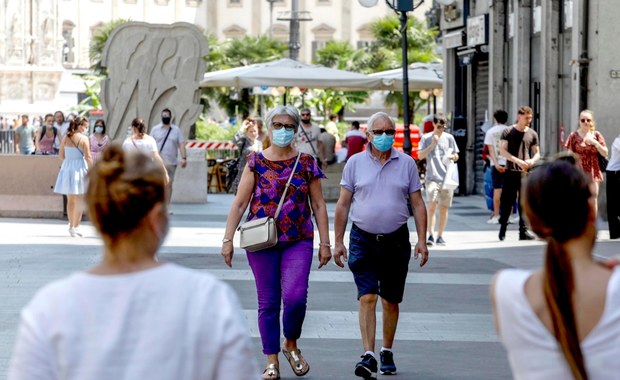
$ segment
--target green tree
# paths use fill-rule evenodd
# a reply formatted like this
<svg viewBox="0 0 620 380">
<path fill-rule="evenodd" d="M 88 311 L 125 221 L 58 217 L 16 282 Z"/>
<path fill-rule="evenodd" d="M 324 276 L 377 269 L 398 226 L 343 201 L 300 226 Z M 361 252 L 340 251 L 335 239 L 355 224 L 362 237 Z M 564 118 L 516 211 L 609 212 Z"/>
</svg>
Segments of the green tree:
<svg viewBox="0 0 620 380">
<path fill-rule="evenodd" d="M 104 24 L 94 33 L 91 39 L 91 44 L 89 50 L 89 56 L 91 63 L 91 69 L 98 75 L 107 76 L 107 71 L 101 64 L 103 51 L 109 37 L 113 30 L 117 27 L 129 21 L 125 19 L 117 19 Z"/>
<path fill-rule="evenodd" d="M 266 36 L 255 37 L 251 36 L 245 36 L 239 39 L 229 40 L 220 43 L 214 36 L 207 36 L 209 43 L 210 51 L 206 58 L 207 71 L 209 72 L 276 60 L 283 58 L 288 48 L 286 44 Z M 248 89 L 214 88 L 204 89 L 203 101 L 207 104 L 213 99 L 220 107 L 224 108 L 229 115 L 240 115 L 243 119 L 252 113 L 256 113 L 258 101 L 256 97 L 251 95 Z M 269 99 L 265 100 L 270 103 Z"/>
</svg>

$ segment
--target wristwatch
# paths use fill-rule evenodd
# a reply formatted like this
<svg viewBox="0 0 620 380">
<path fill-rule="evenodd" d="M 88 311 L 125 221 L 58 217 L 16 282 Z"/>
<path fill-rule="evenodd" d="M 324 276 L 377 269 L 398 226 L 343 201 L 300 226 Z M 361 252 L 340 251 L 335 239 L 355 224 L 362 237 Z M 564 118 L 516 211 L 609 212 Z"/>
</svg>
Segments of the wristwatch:
<svg viewBox="0 0 620 380">
<path fill-rule="evenodd" d="M 226 238 L 222 239 L 222 242 L 223 244 L 228 242 L 232 242 L 232 239 L 229 239 Z"/>
</svg>

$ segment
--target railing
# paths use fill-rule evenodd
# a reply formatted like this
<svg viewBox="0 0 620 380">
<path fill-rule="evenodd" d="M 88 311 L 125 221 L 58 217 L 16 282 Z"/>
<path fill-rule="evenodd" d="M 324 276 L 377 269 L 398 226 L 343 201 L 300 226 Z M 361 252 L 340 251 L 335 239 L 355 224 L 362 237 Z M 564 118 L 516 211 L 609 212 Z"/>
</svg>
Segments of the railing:
<svg viewBox="0 0 620 380">
<path fill-rule="evenodd" d="M 15 154 L 15 130 L 0 130 L 0 154 Z"/>
</svg>

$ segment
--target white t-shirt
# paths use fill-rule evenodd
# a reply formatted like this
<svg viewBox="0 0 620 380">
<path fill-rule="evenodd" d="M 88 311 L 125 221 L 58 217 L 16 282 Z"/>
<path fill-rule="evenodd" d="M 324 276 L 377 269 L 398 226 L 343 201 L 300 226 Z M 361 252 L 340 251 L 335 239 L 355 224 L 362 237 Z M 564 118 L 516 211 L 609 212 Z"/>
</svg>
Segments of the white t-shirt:
<svg viewBox="0 0 620 380">
<path fill-rule="evenodd" d="M 297 150 L 303 153 L 309 154 L 316 158 L 318 157 L 319 153 L 318 143 L 319 137 L 321 133 L 320 128 L 316 125 L 312 123 L 310 128 L 305 128 L 301 123 L 296 134 L 296 146 Z"/>
<path fill-rule="evenodd" d="M 122 146 L 123 150 L 128 151 L 134 151 L 138 150 L 150 155 L 154 152 L 158 152 L 158 148 L 155 139 L 151 136 L 145 134 L 142 139 L 132 139 L 131 136 L 126 138 Z"/>
<path fill-rule="evenodd" d="M 529 303 L 524 290 L 525 283 L 532 273 L 528 271 L 513 269 L 500 271 L 496 278 L 495 289 L 496 313 L 500 328 L 499 338 L 507 351 L 514 380 L 573 379 L 569 367 L 556 339 L 541 321 Z M 596 325 L 580 344 L 589 378 L 595 380 L 620 379 L 620 307 L 620 269 L 615 269 L 608 282 L 604 312 Z"/>
<path fill-rule="evenodd" d="M 164 127 L 162 123 L 160 123 L 151 128 L 150 135 L 156 140 L 157 149 L 159 150 L 163 160 L 168 164 L 177 165 L 179 145 L 186 143 L 180 130 L 176 125 L 172 124 L 168 127 Z M 163 143 L 163 149 L 161 148 Z M 166 139 L 167 134 L 168 138 Z"/>
<path fill-rule="evenodd" d="M 130 379 L 258 379 L 258 368 L 247 325 L 237 297 L 229 286 L 210 275 L 171 264 L 165 264 L 155 268 L 134 273 L 115 275 L 97 275 L 81 272 L 49 284 L 40 290 L 22 311 L 20 325 L 8 375 L 9 380 L 32 379 L 87 379 L 91 380 Z"/>
<path fill-rule="evenodd" d="M 485 135 L 484 144 L 487 145 L 492 145 L 499 165 L 504 166 L 506 165 L 506 158 L 500 155 L 500 142 L 503 131 L 507 128 L 507 125 L 499 124 L 494 126 L 487 131 Z"/>
</svg>

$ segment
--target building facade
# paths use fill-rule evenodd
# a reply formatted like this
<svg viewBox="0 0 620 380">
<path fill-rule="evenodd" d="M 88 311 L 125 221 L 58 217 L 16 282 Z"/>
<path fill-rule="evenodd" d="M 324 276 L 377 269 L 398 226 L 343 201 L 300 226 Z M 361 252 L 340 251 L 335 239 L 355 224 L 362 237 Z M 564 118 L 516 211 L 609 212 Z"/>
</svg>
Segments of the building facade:
<svg viewBox="0 0 620 380">
<path fill-rule="evenodd" d="M 77 72 L 87 72 L 90 66 L 89 49 L 92 37 L 105 23 L 119 19 L 167 24 L 182 21 L 194 24 L 201 30 L 213 34 L 220 40 L 248 35 L 271 35 L 277 39 L 288 42 L 292 4 L 292 0 L 10 0 L 5 0 L 5 12 L 0 13 L 0 113 L 38 113 L 63 106 L 67 101 L 77 103 L 76 88 L 82 87 L 66 73 Z M 299 61 L 310 63 L 316 51 L 332 40 L 348 41 L 354 46 L 360 46 L 371 42 L 370 23 L 394 12 L 386 5 L 381 2 L 372 8 L 364 8 L 356 0 L 297 0 L 299 15 L 308 20 L 300 22 L 300 40 Z M 426 8 L 422 7 L 414 13 L 422 18 Z"/>
<path fill-rule="evenodd" d="M 488 114 L 488 124 L 493 125 L 492 114 L 496 109 L 505 109 L 510 115 L 509 122 L 515 122 L 518 106 L 529 105 L 534 111 L 533 128 L 539 133 L 541 153 L 546 158 L 560 151 L 568 134 L 577 128 L 579 111 L 588 107 L 595 112 L 598 128 L 609 142 L 618 135 L 616 98 L 620 95 L 620 50 L 614 48 L 614 38 L 620 30 L 620 25 L 613 20 L 620 12 L 620 2 L 600 0 L 455 0 L 449 4 L 434 4 L 440 15 L 445 76 L 444 91 L 444 108 L 453 115 L 454 125 L 465 152 L 463 166 L 466 193 L 481 192 L 483 180 L 481 154 L 484 133 L 482 127 Z"/>
</svg>

